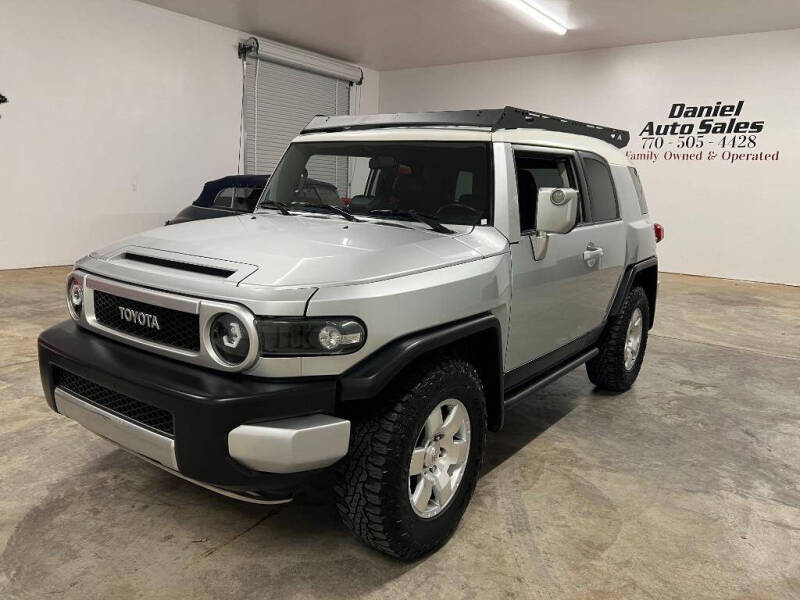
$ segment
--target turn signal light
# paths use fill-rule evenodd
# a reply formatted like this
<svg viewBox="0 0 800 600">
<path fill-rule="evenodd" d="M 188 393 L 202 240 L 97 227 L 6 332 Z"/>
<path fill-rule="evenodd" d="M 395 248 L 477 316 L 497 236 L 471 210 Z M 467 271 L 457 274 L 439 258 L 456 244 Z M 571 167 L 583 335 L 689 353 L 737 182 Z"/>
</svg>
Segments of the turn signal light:
<svg viewBox="0 0 800 600">
<path fill-rule="evenodd" d="M 655 223 L 653 226 L 656 242 L 657 243 L 663 240 L 665 236 L 665 232 L 664 228 L 661 224 Z"/>
<path fill-rule="evenodd" d="M 67 304 L 69 312 L 73 319 L 78 320 L 80 317 L 82 311 L 83 295 L 83 282 L 74 277 L 70 277 L 67 286 Z"/>
</svg>

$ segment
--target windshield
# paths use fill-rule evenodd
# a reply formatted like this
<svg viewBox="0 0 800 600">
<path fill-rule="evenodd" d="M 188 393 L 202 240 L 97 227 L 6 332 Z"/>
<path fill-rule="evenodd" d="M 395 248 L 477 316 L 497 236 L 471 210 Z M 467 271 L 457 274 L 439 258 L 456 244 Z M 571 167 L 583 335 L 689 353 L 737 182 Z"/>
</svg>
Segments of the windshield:
<svg viewBox="0 0 800 600">
<path fill-rule="evenodd" d="M 490 216 L 489 189 L 490 157 L 488 144 L 478 142 L 325 142 L 323 143 L 292 143 L 270 178 L 259 203 L 259 207 L 284 206 L 291 210 L 314 211 L 326 204 L 344 208 L 355 215 L 373 216 L 385 219 L 412 220 L 413 213 L 434 218 L 441 223 L 469 225 L 484 225 L 489 223 Z"/>
</svg>

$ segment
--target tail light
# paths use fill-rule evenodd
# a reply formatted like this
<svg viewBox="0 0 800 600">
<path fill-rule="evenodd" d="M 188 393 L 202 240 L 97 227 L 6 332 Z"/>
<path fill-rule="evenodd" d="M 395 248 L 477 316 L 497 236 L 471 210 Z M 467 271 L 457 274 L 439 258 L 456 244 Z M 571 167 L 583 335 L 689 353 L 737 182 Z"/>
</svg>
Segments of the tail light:
<svg viewBox="0 0 800 600">
<path fill-rule="evenodd" d="M 349 207 L 351 202 L 351 198 L 347 197 L 342 197 L 344 198 L 341 198 L 344 204 L 344 205 Z"/>
<path fill-rule="evenodd" d="M 657 243 L 663 240 L 665 236 L 665 231 L 663 226 L 656 222 L 653 226 L 655 237 L 656 243 Z"/>
</svg>

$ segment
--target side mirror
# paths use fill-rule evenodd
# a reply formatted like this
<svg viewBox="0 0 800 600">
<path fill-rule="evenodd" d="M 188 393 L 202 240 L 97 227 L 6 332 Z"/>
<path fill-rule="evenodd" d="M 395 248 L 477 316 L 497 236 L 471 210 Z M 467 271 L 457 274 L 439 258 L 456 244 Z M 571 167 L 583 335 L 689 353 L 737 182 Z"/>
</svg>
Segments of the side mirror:
<svg viewBox="0 0 800 600">
<path fill-rule="evenodd" d="M 578 203 L 578 191 L 571 188 L 540 188 L 538 192 L 536 210 L 536 230 L 541 233 L 567 233 L 573 229 L 576 222 Z"/>
</svg>

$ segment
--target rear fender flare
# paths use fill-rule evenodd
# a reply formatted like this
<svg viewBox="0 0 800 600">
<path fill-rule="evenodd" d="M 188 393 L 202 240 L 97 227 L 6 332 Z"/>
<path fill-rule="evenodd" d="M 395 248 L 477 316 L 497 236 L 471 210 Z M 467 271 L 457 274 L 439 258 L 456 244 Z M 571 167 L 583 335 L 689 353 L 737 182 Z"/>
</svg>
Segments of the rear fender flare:
<svg viewBox="0 0 800 600">
<path fill-rule="evenodd" d="M 622 277 L 609 312 L 609 318 L 617 315 L 621 312 L 625 299 L 635 283 L 640 283 L 645 289 L 650 305 L 650 320 L 649 327 L 652 328 L 654 321 L 656 304 L 658 263 L 657 258 L 653 256 L 632 265 L 628 266 Z"/>
</svg>

